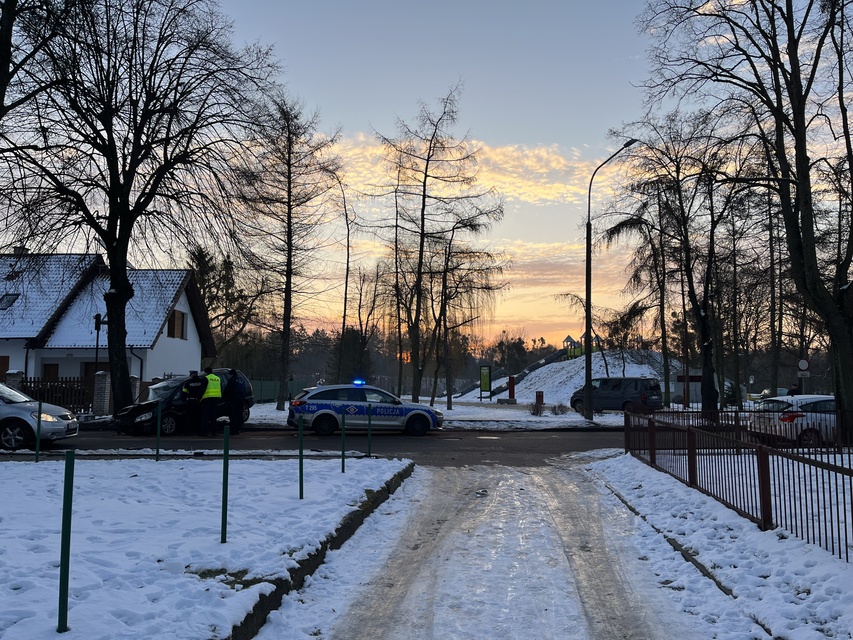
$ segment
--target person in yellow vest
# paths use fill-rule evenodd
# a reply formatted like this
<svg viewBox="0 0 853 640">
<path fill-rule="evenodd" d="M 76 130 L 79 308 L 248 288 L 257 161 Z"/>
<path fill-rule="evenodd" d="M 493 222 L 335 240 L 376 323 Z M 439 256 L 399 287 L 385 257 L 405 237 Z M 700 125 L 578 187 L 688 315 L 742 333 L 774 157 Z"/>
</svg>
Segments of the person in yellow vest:
<svg viewBox="0 0 853 640">
<path fill-rule="evenodd" d="M 211 437 L 216 435 L 217 431 L 216 427 L 218 416 L 219 405 L 222 399 L 222 390 L 221 379 L 213 372 L 210 366 L 205 369 L 205 376 L 207 384 L 201 399 L 202 411 L 203 436 Z"/>
</svg>

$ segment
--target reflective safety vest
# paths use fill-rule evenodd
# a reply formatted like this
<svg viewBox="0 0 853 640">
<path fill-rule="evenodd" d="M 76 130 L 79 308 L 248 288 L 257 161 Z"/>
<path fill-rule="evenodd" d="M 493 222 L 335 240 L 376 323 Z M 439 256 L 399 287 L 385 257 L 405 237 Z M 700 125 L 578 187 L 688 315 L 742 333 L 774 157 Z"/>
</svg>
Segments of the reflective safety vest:
<svg viewBox="0 0 853 640">
<path fill-rule="evenodd" d="M 207 386 L 201 400 L 209 398 L 222 398 L 221 385 L 221 380 L 216 374 L 212 373 L 205 376 L 208 382 Z"/>
</svg>

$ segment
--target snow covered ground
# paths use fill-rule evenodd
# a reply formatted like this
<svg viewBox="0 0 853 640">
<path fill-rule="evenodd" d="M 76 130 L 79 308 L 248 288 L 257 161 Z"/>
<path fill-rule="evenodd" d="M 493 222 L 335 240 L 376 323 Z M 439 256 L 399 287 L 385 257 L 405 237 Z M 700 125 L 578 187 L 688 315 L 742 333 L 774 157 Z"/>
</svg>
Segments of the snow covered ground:
<svg viewBox="0 0 853 640">
<path fill-rule="evenodd" d="M 225 638 L 269 585 L 262 581 L 238 590 L 228 583 L 223 574 L 248 568 L 247 578 L 280 576 L 295 559 L 313 549 L 363 497 L 365 489 L 376 489 L 406 462 L 371 459 L 348 460 L 344 474 L 339 461 L 309 460 L 305 461 L 305 499 L 299 500 L 296 460 L 235 460 L 231 461 L 227 543 L 220 543 L 221 462 L 206 460 L 140 460 L 106 461 L 80 459 L 76 462 L 70 570 L 69 631 L 61 636 L 70 640 Z M 693 638 L 853 638 L 853 568 L 822 550 L 775 531 L 764 532 L 707 497 L 617 451 L 600 451 L 583 462 L 601 489 L 603 510 L 627 526 L 626 563 L 642 562 L 655 578 L 647 583 L 649 601 L 680 622 Z M 0 636 L 5 640 L 39 640 L 52 636 L 57 626 L 63 463 L 3 462 L 0 477 L 6 498 L 0 507 Z M 324 565 L 300 592 L 291 594 L 263 630 L 260 639 L 333 638 L 329 633 L 366 585 L 394 577 L 381 575 L 387 554 L 397 542 L 428 488 L 431 469 L 419 468 L 340 551 L 330 552 Z M 480 544 L 466 552 L 456 544 L 452 561 L 461 586 L 484 583 L 517 559 L 491 555 L 485 562 Z M 455 606 L 433 614 L 485 621 L 508 619 L 506 612 L 483 597 L 473 599 L 456 590 Z M 503 637 L 584 638 L 570 633 L 550 635 L 545 621 L 521 615 Z M 549 580 L 554 548 L 544 544 L 525 562 L 542 566 L 540 588 L 547 593 L 562 586 Z M 665 539 L 676 541 L 707 567 L 731 598 L 683 558 Z M 500 523 L 503 539 L 519 537 L 535 513 Z M 641 515 L 634 516 L 610 491 L 617 493 Z M 479 634 L 458 637 L 495 637 L 482 627 Z M 579 607 L 566 595 L 566 608 Z"/>
<path fill-rule="evenodd" d="M 385 481 L 406 465 L 406 460 L 350 459 L 343 474 L 340 460 L 311 460 L 304 469 L 303 497 L 300 501 L 298 460 L 231 460 L 229 467 L 229 501 L 226 543 L 221 543 L 222 462 L 196 459 L 128 460 L 113 461 L 78 459 L 75 463 L 70 571 L 69 631 L 61 638 L 95 640 L 158 638 L 193 639 L 226 637 L 252 608 L 260 593 L 271 591 L 265 581 L 240 589 L 226 583 L 224 573 L 248 570 L 247 578 L 284 576 L 297 560 L 311 552 L 365 498 L 365 490 L 379 490 Z M 57 626 L 61 519 L 65 462 L 14 462 L 0 463 L 0 479 L 5 496 L 0 507 L 0 635 L 3 640 L 33 640 L 51 637 Z"/>
<path fill-rule="evenodd" d="M 276 578 L 314 549 L 362 499 L 409 463 L 404 460 L 348 459 L 343 474 L 340 460 L 306 459 L 304 466 L 304 499 L 299 499 L 297 459 L 275 459 L 230 461 L 227 542 L 221 543 L 222 462 L 214 459 L 93 460 L 80 453 L 75 465 L 67 633 L 56 634 L 59 606 L 60 543 L 64 463 L 21 459 L 0 464 L 0 486 L 4 486 L 0 515 L 0 639 L 39 640 L 50 637 L 81 640 L 225 638 Z M 631 575 L 645 577 L 640 593 L 678 637 L 720 640 L 853 638 L 853 567 L 818 548 L 777 531 L 764 532 L 706 496 L 614 449 L 553 461 L 556 472 L 577 464 L 600 495 L 600 515 L 608 533 L 602 544 L 614 545 Z M 434 585 L 442 605 L 429 613 L 434 628 L 456 629 L 447 638 L 588 638 L 571 578 L 553 572 L 555 546 L 546 542 L 554 532 L 539 508 L 521 501 L 504 519 L 449 542 L 445 560 L 457 579 Z M 300 591 L 288 595 L 259 635 L 260 640 L 335 638 L 334 632 L 361 605 L 360 596 L 395 579 L 383 573 L 391 551 L 407 534 L 407 525 L 427 498 L 438 470 L 419 467 L 340 550 L 328 553 L 325 563 Z M 544 542 L 520 560 L 534 569 L 536 598 L 521 599 L 518 610 L 506 610 L 506 601 L 472 590 L 520 570 L 509 545 L 492 550 L 492 535 L 506 543 L 539 534 Z M 516 429 L 524 409 L 486 403 L 446 411 L 449 428 L 467 420 L 496 429 Z M 559 401 L 574 388 L 572 381 L 548 386 L 545 379 L 529 389 L 545 391 L 546 404 Z M 521 496 L 530 477 L 516 469 L 496 469 Z M 283 416 L 268 404 L 253 410 L 253 423 L 279 424 Z M 583 426 L 584 419 L 571 414 L 552 418 Z M 247 570 L 242 588 L 225 576 Z M 707 578 L 674 547 L 682 550 L 710 573 Z M 535 610 L 541 601 L 558 602 L 561 609 Z"/>
</svg>

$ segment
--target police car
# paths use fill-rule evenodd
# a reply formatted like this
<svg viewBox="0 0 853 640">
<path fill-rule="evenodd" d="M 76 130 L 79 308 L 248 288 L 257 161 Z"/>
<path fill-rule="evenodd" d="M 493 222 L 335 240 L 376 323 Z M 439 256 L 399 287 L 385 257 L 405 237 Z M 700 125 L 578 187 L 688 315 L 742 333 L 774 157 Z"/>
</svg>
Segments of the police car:
<svg viewBox="0 0 853 640">
<path fill-rule="evenodd" d="M 409 435 L 423 436 L 431 429 L 439 428 L 444 420 L 442 412 L 429 406 L 417 403 L 405 402 L 384 390 L 370 385 L 357 383 L 306 388 L 291 401 L 287 422 L 290 427 L 298 427 L 300 416 L 303 422 L 303 428 L 313 430 L 319 435 L 330 435 L 341 428 L 342 418 L 347 429 L 369 427 L 379 430 L 402 429 Z"/>
</svg>

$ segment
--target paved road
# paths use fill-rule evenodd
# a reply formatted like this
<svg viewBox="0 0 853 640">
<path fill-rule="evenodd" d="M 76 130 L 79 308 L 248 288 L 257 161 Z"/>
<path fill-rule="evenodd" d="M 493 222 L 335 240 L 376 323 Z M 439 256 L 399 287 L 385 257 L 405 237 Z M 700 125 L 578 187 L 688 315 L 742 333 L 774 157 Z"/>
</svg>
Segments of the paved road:
<svg viewBox="0 0 853 640">
<path fill-rule="evenodd" d="M 518 467 L 540 466 L 557 456 L 568 453 L 606 448 L 623 448 L 623 435 L 620 430 L 602 431 L 453 431 L 432 432 L 422 438 L 393 433 L 376 434 L 369 440 L 365 434 L 347 434 L 344 445 L 347 451 L 380 456 L 412 459 L 418 464 L 432 466 L 500 465 Z M 111 431 L 82 431 L 79 436 L 46 446 L 42 453 L 46 457 L 60 455 L 69 449 L 84 451 L 103 450 L 154 449 L 157 443 L 154 437 L 118 435 Z M 299 445 L 297 434 L 293 431 L 275 430 L 249 430 L 230 438 L 230 448 L 233 453 L 268 450 L 297 452 Z M 161 450 L 183 450 L 202 455 L 217 455 L 209 452 L 221 451 L 224 439 L 191 436 L 161 437 Z M 343 450 L 340 436 L 324 437 L 306 433 L 303 443 L 305 452 L 327 451 L 334 453 Z"/>
</svg>

